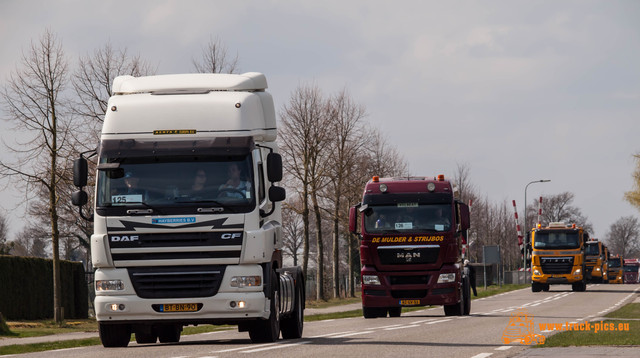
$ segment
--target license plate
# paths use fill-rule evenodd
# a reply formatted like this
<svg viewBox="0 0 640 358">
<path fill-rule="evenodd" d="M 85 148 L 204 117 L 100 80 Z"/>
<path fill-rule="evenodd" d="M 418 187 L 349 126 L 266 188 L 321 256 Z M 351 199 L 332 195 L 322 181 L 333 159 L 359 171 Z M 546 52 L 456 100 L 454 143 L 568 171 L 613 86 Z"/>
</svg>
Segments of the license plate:
<svg viewBox="0 0 640 358">
<path fill-rule="evenodd" d="M 198 304 L 194 303 L 191 303 L 187 304 L 164 304 L 163 303 L 161 312 L 193 312 L 198 311 Z"/>
<path fill-rule="evenodd" d="M 407 306 L 416 305 L 420 305 L 420 300 L 400 300 L 400 305 Z"/>
</svg>

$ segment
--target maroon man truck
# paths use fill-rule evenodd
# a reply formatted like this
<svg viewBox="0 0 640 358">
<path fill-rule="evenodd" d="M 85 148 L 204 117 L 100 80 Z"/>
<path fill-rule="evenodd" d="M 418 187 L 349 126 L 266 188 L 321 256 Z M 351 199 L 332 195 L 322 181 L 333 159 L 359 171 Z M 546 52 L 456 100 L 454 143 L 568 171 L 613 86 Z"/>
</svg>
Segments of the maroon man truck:
<svg viewBox="0 0 640 358">
<path fill-rule="evenodd" d="M 470 280 L 469 267 L 464 265 L 462 251 L 470 224 L 469 206 L 457 200 L 455 188 L 442 174 L 435 178 L 417 177 L 391 178 L 380 178 L 376 176 L 365 185 L 362 202 L 350 208 L 349 224 L 351 233 L 360 235 L 361 270 L 363 314 L 365 318 L 387 317 L 387 313 L 392 317 L 400 317 L 402 307 L 412 306 L 443 305 L 445 315 L 468 315 L 470 311 L 470 287 L 476 283 Z M 358 231 L 358 218 L 360 218 L 360 227 Z"/>
</svg>

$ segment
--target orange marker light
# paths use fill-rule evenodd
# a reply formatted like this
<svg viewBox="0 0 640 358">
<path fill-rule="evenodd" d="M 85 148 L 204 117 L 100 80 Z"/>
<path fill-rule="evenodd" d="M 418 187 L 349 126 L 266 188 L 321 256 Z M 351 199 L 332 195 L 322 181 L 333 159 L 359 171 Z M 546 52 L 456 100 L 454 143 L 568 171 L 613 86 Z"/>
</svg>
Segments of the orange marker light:
<svg viewBox="0 0 640 358">
<path fill-rule="evenodd" d="M 445 176 L 443 174 L 439 174 L 437 177 L 438 182 L 439 181 L 443 181 L 445 180 Z"/>
<path fill-rule="evenodd" d="M 373 176 L 372 181 L 375 182 L 379 182 L 379 176 Z"/>
</svg>

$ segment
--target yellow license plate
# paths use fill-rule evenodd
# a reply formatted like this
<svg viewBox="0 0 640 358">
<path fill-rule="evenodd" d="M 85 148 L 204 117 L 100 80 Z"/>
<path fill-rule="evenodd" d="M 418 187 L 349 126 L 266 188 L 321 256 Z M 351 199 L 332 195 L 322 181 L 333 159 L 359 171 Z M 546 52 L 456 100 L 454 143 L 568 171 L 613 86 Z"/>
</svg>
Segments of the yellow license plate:
<svg viewBox="0 0 640 358">
<path fill-rule="evenodd" d="M 406 306 L 415 305 L 420 305 L 420 300 L 400 300 L 400 305 Z"/>
<path fill-rule="evenodd" d="M 162 312 L 193 312 L 198 311 L 198 304 L 194 303 L 191 303 L 187 304 L 163 304 L 162 307 Z"/>
</svg>

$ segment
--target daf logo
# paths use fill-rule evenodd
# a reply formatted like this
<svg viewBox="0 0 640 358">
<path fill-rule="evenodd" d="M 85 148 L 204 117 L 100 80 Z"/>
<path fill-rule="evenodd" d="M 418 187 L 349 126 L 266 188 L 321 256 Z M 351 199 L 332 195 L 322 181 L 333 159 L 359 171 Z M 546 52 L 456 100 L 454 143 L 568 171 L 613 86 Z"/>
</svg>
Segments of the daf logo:
<svg viewBox="0 0 640 358">
<path fill-rule="evenodd" d="M 224 240 L 234 239 L 242 237 L 242 233 L 224 233 L 226 234 L 222 234 L 221 238 Z"/>
<path fill-rule="evenodd" d="M 110 238 L 111 242 L 131 242 L 140 240 L 138 235 L 134 235 L 126 236 L 128 235 L 125 235 L 121 236 L 111 236 Z"/>
</svg>

